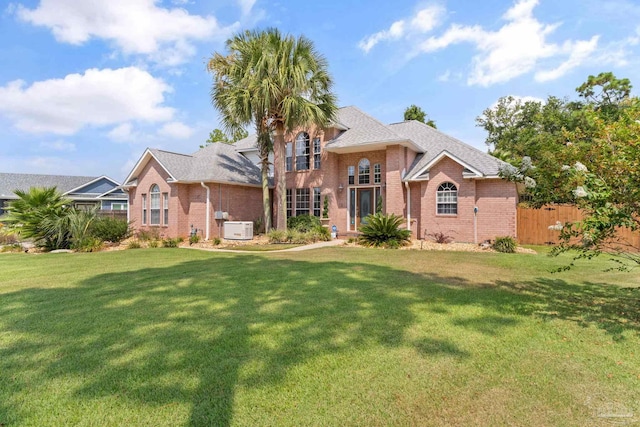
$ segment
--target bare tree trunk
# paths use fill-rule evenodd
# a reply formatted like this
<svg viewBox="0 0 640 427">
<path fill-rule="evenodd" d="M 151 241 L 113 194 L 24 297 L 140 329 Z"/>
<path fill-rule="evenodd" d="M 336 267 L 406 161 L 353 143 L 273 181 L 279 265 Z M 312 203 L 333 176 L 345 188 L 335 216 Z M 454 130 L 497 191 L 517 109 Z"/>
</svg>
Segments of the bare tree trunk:
<svg viewBox="0 0 640 427">
<path fill-rule="evenodd" d="M 282 123 L 278 121 L 274 134 L 274 164 L 276 183 L 276 189 L 274 197 L 276 201 L 276 228 L 279 230 L 286 230 L 287 226 L 286 209 L 286 177 L 285 158 L 286 154 L 284 136 L 284 127 Z"/>
</svg>

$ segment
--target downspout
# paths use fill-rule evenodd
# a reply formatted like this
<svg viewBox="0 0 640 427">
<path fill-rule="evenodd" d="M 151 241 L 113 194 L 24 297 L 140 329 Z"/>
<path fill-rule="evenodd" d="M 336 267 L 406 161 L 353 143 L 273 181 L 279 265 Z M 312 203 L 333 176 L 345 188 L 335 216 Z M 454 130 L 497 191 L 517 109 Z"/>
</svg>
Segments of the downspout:
<svg viewBox="0 0 640 427">
<path fill-rule="evenodd" d="M 407 228 L 410 232 L 411 230 L 411 213 L 410 215 L 411 207 L 411 195 L 409 183 L 408 181 L 405 181 L 405 186 L 407 190 Z"/>
<path fill-rule="evenodd" d="M 209 241 L 210 231 L 210 188 L 203 183 L 205 182 L 200 182 L 201 186 L 206 189 L 206 216 L 205 237 L 205 241 Z"/>
<path fill-rule="evenodd" d="M 123 187 L 123 192 L 124 190 L 127 194 L 127 222 L 129 225 L 130 221 L 130 207 L 131 209 L 130 196 L 129 189 L 124 189 Z"/>
</svg>

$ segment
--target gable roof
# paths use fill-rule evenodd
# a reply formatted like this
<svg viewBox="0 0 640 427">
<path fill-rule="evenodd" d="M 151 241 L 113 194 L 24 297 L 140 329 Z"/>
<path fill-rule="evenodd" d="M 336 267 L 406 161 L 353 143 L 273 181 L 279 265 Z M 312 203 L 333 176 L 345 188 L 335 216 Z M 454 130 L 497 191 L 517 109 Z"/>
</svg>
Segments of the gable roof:
<svg viewBox="0 0 640 427">
<path fill-rule="evenodd" d="M 260 169 L 245 157 L 237 152 L 234 146 L 222 143 L 214 143 L 190 155 L 149 148 L 146 150 L 125 181 L 125 186 L 134 186 L 136 179 L 150 159 L 154 158 L 169 175 L 171 181 L 187 183 L 206 182 L 212 182 L 247 185 L 252 186 L 261 186 L 261 178 Z"/>
<path fill-rule="evenodd" d="M 51 175 L 37 174 L 0 173 L 0 198 L 7 199 L 16 199 L 17 197 L 14 193 L 15 190 L 27 191 L 33 187 L 56 187 L 58 191 L 65 195 L 73 194 L 75 196 L 87 198 L 98 198 L 103 192 L 98 193 L 90 192 L 82 192 L 83 189 L 101 180 L 112 182 L 114 188 L 118 187 L 119 183 L 110 178 L 103 176 L 96 177 L 82 176 Z"/>
<path fill-rule="evenodd" d="M 409 181 L 417 178 L 430 167 L 444 156 L 448 157 L 459 163 L 479 177 L 498 177 L 499 167 L 504 163 L 500 160 L 457 139 L 443 133 L 421 122 L 412 120 L 388 125 L 389 129 L 400 135 L 410 139 L 420 146 L 422 154 L 417 157 L 409 169 L 404 179 Z"/>
</svg>

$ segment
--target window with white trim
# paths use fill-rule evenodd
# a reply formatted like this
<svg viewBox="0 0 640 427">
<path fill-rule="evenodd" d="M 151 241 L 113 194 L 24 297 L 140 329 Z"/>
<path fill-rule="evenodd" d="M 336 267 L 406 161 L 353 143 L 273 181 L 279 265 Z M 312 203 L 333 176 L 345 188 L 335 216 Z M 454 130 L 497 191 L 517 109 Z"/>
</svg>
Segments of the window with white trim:
<svg viewBox="0 0 640 427">
<path fill-rule="evenodd" d="M 308 170 L 310 167 L 309 159 L 310 155 L 310 146 L 309 134 L 305 132 L 300 132 L 296 138 L 296 170 Z"/>
<path fill-rule="evenodd" d="M 348 166 L 348 184 L 350 185 L 354 185 L 355 183 L 355 167 L 353 166 Z"/>
<path fill-rule="evenodd" d="M 310 212 L 310 192 L 309 188 L 303 188 L 299 189 L 296 189 L 296 216 L 303 215 L 308 215 Z"/>
<path fill-rule="evenodd" d="M 314 169 L 320 169 L 321 165 L 321 147 L 320 138 L 317 137 L 313 139 L 313 143 L 314 163 Z"/>
<path fill-rule="evenodd" d="M 457 196 L 458 195 L 457 188 L 454 184 L 449 182 L 446 182 L 441 184 L 438 188 L 437 193 L 437 214 L 446 215 L 457 215 Z"/>
<path fill-rule="evenodd" d="M 369 184 L 370 182 L 370 164 L 369 160 L 365 158 L 366 159 L 361 159 L 358 165 L 358 180 L 359 184 Z"/>
<path fill-rule="evenodd" d="M 317 217 L 321 217 L 321 190 L 318 186 L 313 189 L 313 215 Z"/>
<path fill-rule="evenodd" d="M 160 190 L 158 184 L 153 184 L 150 189 L 150 225 L 160 225 Z"/>
<path fill-rule="evenodd" d="M 292 147 L 292 142 L 287 142 L 285 146 L 286 147 L 285 164 L 287 173 L 288 172 L 292 171 L 292 162 L 293 158 Z"/>
<path fill-rule="evenodd" d="M 147 224 L 147 194 L 142 194 L 142 224 L 145 225 Z"/>
<path fill-rule="evenodd" d="M 111 206 L 111 210 L 114 211 L 124 211 L 128 210 L 128 203 L 124 202 L 120 203 L 112 203 Z"/>
<path fill-rule="evenodd" d="M 169 221 L 169 200 L 168 193 L 162 193 L 163 203 L 163 222 L 165 226 L 168 225 Z"/>
<path fill-rule="evenodd" d="M 381 182 L 381 165 L 380 163 L 376 163 L 375 165 L 374 163 L 374 184 L 380 184 Z"/>
</svg>

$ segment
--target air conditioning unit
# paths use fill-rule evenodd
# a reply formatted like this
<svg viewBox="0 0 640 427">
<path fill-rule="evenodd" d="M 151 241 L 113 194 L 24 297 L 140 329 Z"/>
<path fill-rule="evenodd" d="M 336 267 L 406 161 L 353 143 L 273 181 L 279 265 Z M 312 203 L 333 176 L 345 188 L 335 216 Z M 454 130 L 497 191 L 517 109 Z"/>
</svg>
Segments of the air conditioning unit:
<svg viewBox="0 0 640 427">
<path fill-rule="evenodd" d="M 253 221 L 228 221 L 224 223 L 224 239 L 231 240 L 251 240 L 253 237 Z"/>
</svg>

